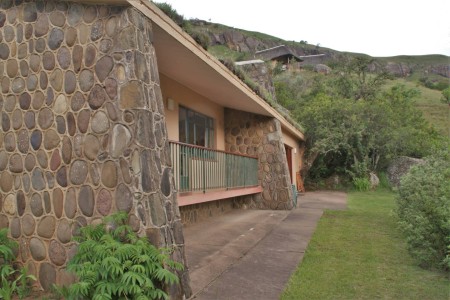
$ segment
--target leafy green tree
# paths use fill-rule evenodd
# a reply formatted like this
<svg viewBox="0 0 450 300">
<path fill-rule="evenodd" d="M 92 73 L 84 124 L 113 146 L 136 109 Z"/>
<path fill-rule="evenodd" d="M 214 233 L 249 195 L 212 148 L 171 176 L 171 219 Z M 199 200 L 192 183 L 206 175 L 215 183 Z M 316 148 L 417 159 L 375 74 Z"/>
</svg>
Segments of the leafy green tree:
<svg viewBox="0 0 450 300">
<path fill-rule="evenodd" d="M 445 269 L 450 270 L 450 230 L 450 161 L 449 148 L 447 147 L 446 151 L 439 152 L 429 157 L 424 164 L 412 167 L 408 174 L 403 177 L 400 184 L 396 210 L 399 224 L 406 236 L 409 251 L 419 262 L 422 267 L 439 267 Z"/>
<path fill-rule="evenodd" d="M 442 91 L 441 103 L 442 102 L 449 105 L 450 107 L 450 87 L 449 87 Z"/>
</svg>

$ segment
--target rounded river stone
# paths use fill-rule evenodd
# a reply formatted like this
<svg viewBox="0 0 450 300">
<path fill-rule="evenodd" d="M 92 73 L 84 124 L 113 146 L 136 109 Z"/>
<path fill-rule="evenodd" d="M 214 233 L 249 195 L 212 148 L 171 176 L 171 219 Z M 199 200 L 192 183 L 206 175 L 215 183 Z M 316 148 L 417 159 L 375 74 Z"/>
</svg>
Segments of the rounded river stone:
<svg viewBox="0 0 450 300">
<path fill-rule="evenodd" d="M 64 33 L 61 29 L 57 28 L 53 28 L 50 33 L 48 40 L 48 45 L 51 50 L 55 50 L 59 48 L 61 44 L 64 39 Z"/>
<path fill-rule="evenodd" d="M 62 154 L 62 158 L 64 162 L 64 163 L 69 164 L 72 158 L 72 146 L 71 141 L 69 137 L 65 136 L 64 138 L 63 136 Z"/>
<path fill-rule="evenodd" d="M 30 142 L 34 150 L 38 150 L 40 148 L 42 141 L 42 132 L 39 130 L 34 130 L 30 138 Z"/>
<path fill-rule="evenodd" d="M 63 166 L 57 171 L 56 176 L 56 180 L 58 184 L 62 187 L 67 187 L 68 182 L 67 181 L 67 171 L 65 166 Z"/>
<path fill-rule="evenodd" d="M 97 196 L 97 200 L 96 207 L 97 205 L 97 210 L 101 215 L 105 216 L 109 214 L 111 210 L 112 206 L 112 197 L 110 192 L 106 189 L 101 189 Z"/>
<path fill-rule="evenodd" d="M 71 47 L 75 44 L 77 37 L 77 32 L 75 28 L 73 27 L 69 27 L 68 29 L 67 27 L 65 34 L 66 34 L 66 38 L 65 36 L 67 46 Z"/>
<path fill-rule="evenodd" d="M 56 223 L 55 218 L 52 216 L 44 216 L 39 222 L 37 228 L 37 233 L 40 237 L 47 238 L 51 238 L 53 235 L 55 231 Z"/>
<path fill-rule="evenodd" d="M 66 193 L 66 198 L 64 202 L 64 210 L 66 217 L 70 218 L 68 219 L 73 219 L 75 216 L 77 210 L 76 193 L 74 188 L 69 188 L 67 192 Z"/>
<path fill-rule="evenodd" d="M 50 83 L 54 90 L 59 92 L 62 90 L 63 82 L 63 74 L 61 70 L 60 69 L 56 69 L 51 73 L 50 78 Z"/>
<path fill-rule="evenodd" d="M 30 239 L 30 251 L 32 256 L 34 260 L 39 261 L 41 261 L 45 259 L 46 257 L 46 251 L 47 253 L 44 243 L 39 239 L 34 237 Z"/>
<path fill-rule="evenodd" d="M 14 215 L 16 212 L 16 203 L 15 198 L 13 194 L 8 194 L 5 198 L 3 204 L 3 211 L 6 213 L 10 215 Z"/>
<path fill-rule="evenodd" d="M 32 111 L 28 111 L 25 113 L 24 120 L 25 126 L 29 129 L 33 129 L 35 126 L 35 113 Z"/>
<path fill-rule="evenodd" d="M 25 195 L 23 191 L 19 190 L 16 195 L 16 199 L 17 211 L 20 217 L 21 216 L 23 215 L 25 211 L 26 205 Z"/>
<path fill-rule="evenodd" d="M 70 71 L 68 71 L 65 73 L 64 80 L 64 89 L 66 93 L 66 94 L 70 94 L 74 93 L 75 89 L 76 89 L 77 79 L 74 72 Z"/>
<path fill-rule="evenodd" d="M 29 65 L 32 70 L 32 71 L 37 72 L 39 71 L 41 60 L 40 56 L 36 54 L 31 54 L 29 58 Z"/>
<path fill-rule="evenodd" d="M 55 215 L 57 218 L 61 218 L 62 217 L 63 209 L 63 201 L 64 195 L 61 189 L 59 188 L 57 188 L 53 190 L 53 194 L 52 195 L 54 211 Z"/>
<path fill-rule="evenodd" d="M 41 169 L 37 168 L 35 168 L 32 173 L 32 179 L 31 177 L 32 183 L 32 185 L 35 190 L 40 191 L 44 189 L 45 188 L 45 184 L 44 175 Z"/>
<path fill-rule="evenodd" d="M 89 91 L 92 87 L 94 83 L 94 75 L 92 71 L 87 69 L 85 69 L 81 71 L 79 77 L 79 81 L 80 89 L 85 92 Z"/>
<path fill-rule="evenodd" d="M 40 166 L 45 169 L 48 165 L 48 158 L 46 152 L 41 149 L 37 151 L 36 156 L 36 157 L 38 161 Z"/>
<path fill-rule="evenodd" d="M 47 33 L 49 29 L 49 27 L 48 16 L 45 14 L 39 14 L 39 16 L 34 26 L 34 29 L 35 37 L 41 37 Z"/>
<path fill-rule="evenodd" d="M 107 99 L 107 95 L 105 90 L 102 86 L 98 85 L 95 85 L 92 89 L 90 93 L 88 98 L 88 102 L 90 106 L 92 109 L 96 109 L 100 108 Z"/>
<path fill-rule="evenodd" d="M 90 115 L 91 111 L 88 109 L 86 109 L 79 112 L 77 122 L 79 130 L 82 133 L 86 133 L 90 123 Z"/>
<path fill-rule="evenodd" d="M 5 151 L 1 150 L 0 153 L 0 171 L 1 171 L 5 170 L 9 160 L 9 156 Z"/>
<path fill-rule="evenodd" d="M 19 102 L 20 108 L 24 110 L 28 110 L 31 104 L 31 95 L 29 93 L 25 92 L 26 93 L 22 93 L 19 97 Z"/>
<path fill-rule="evenodd" d="M 80 192 L 78 197 L 78 201 L 79 207 L 81 211 L 85 216 L 90 217 L 93 215 L 94 208 L 95 204 L 94 193 L 91 187 L 86 185 L 81 187 Z"/>
<path fill-rule="evenodd" d="M 88 171 L 88 166 L 86 162 L 82 160 L 77 160 L 72 163 L 72 164 L 70 168 L 69 176 L 71 183 L 76 185 L 80 185 L 84 183 L 87 177 Z"/>
<path fill-rule="evenodd" d="M 43 212 L 44 212 L 42 199 L 40 194 L 36 193 L 34 193 L 31 198 L 30 203 L 30 207 L 32 212 L 35 217 L 39 217 L 42 216 Z"/>
<path fill-rule="evenodd" d="M 57 116 L 56 119 L 57 132 L 60 134 L 64 134 L 66 131 L 66 121 L 63 116 Z"/>
<path fill-rule="evenodd" d="M 103 111 L 97 111 L 93 116 L 91 124 L 91 128 L 94 133 L 101 134 L 107 132 L 109 128 L 109 118 L 105 112 Z"/>
<path fill-rule="evenodd" d="M 47 131 L 46 131 L 44 135 L 44 145 L 45 149 L 50 150 L 54 149 L 55 148 L 59 145 L 61 141 L 59 136 L 55 130 L 51 129 Z"/>
<path fill-rule="evenodd" d="M 49 51 L 45 51 L 47 52 L 44 52 L 42 60 L 44 69 L 47 70 L 51 71 L 52 70 L 55 68 L 55 57 L 53 53 Z"/>
<path fill-rule="evenodd" d="M 52 240 L 49 245 L 49 249 L 48 253 L 51 261 L 56 265 L 58 266 L 62 266 L 65 262 L 67 257 L 66 253 L 65 248 L 62 244 L 55 240 Z"/>
<path fill-rule="evenodd" d="M 59 94 L 61 95 L 58 95 L 54 103 L 53 108 L 53 112 L 57 114 L 64 114 L 68 109 L 69 108 L 67 99 L 65 95 L 63 94 Z"/>
<path fill-rule="evenodd" d="M 70 136 L 71 136 L 75 135 L 76 131 L 76 123 L 75 118 L 72 112 L 69 112 L 67 115 L 67 129 Z"/>
<path fill-rule="evenodd" d="M 12 173 L 21 173 L 23 170 L 23 163 L 22 158 L 20 154 L 15 153 L 10 157 L 9 168 Z"/>
<path fill-rule="evenodd" d="M 54 116 L 52 110 L 46 107 L 42 109 L 41 109 L 38 114 L 38 123 L 42 130 L 43 129 L 47 129 L 52 125 L 54 120 Z"/>
<path fill-rule="evenodd" d="M 49 19 L 50 17 L 50 21 L 54 26 L 61 27 L 65 24 L 66 18 L 65 20 L 65 16 L 62 12 L 56 11 L 55 11 L 51 13 Z"/>
<path fill-rule="evenodd" d="M 85 61 L 85 65 L 86 67 L 90 67 L 94 64 L 96 57 L 96 48 L 91 44 L 89 44 L 86 48 L 84 57 Z"/>
<path fill-rule="evenodd" d="M 117 184 L 117 179 L 118 181 L 117 174 L 117 167 L 115 162 L 113 161 L 106 161 L 103 165 L 102 171 L 101 174 L 101 179 L 104 186 L 111 188 L 115 187 Z"/>
<path fill-rule="evenodd" d="M 15 238 L 19 238 L 21 235 L 21 230 L 20 219 L 17 217 L 16 217 L 12 219 L 10 226 L 10 232 L 12 237 Z"/>
<path fill-rule="evenodd" d="M 18 109 L 15 109 L 13 113 L 11 118 L 12 120 L 12 125 L 15 130 L 19 130 L 22 125 L 23 121 L 22 111 Z"/>
<path fill-rule="evenodd" d="M 95 67 L 95 71 L 98 78 L 100 82 L 103 82 L 107 77 L 112 70 L 114 65 L 114 63 L 113 59 L 109 56 L 104 56 L 98 60 Z"/>
<path fill-rule="evenodd" d="M 132 194 L 130 190 L 125 184 L 122 183 L 118 185 L 116 192 L 115 198 L 116 206 L 117 210 L 122 211 L 128 212 L 131 210 L 133 202 L 133 198 Z"/>
<path fill-rule="evenodd" d="M 33 216 L 29 214 L 27 214 L 23 216 L 22 221 L 22 229 L 23 231 L 26 236 L 30 236 L 34 233 L 35 227 L 35 220 Z"/>
<path fill-rule="evenodd" d="M 95 135 L 90 134 L 86 136 L 84 143 L 85 144 L 84 153 L 87 158 L 92 161 L 96 159 L 99 151 L 100 149 L 100 143 L 98 139 Z"/>
<path fill-rule="evenodd" d="M 68 10 L 67 17 L 67 21 L 69 25 L 73 26 L 77 25 L 80 21 L 83 15 L 85 7 L 82 5 L 72 3 L 69 8 Z"/>
<path fill-rule="evenodd" d="M 58 149 L 56 149 L 52 154 L 50 160 L 50 169 L 53 171 L 57 170 L 60 166 L 61 162 L 61 158 L 60 153 Z"/>
<path fill-rule="evenodd" d="M 58 50 L 57 55 L 57 60 L 59 64 L 62 69 L 66 69 L 69 68 L 71 61 L 71 54 L 70 50 L 66 47 L 62 47 Z"/>
<path fill-rule="evenodd" d="M 45 291 L 49 291 L 53 286 L 56 282 L 56 272 L 55 268 L 52 264 L 44 262 L 40 265 L 39 272 L 39 281 L 42 287 Z"/>
<path fill-rule="evenodd" d="M 18 150 L 22 153 L 27 153 L 29 148 L 29 140 L 28 131 L 25 129 L 23 129 L 19 131 L 17 139 Z"/>
<path fill-rule="evenodd" d="M 71 98 L 71 107 L 74 112 L 78 111 L 83 107 L 85 103 L 85 99 L 83 94 L 81 92 L 77 91 Z"/>
<path fill-rule="evenodd" d="M 25 169 L 29 172 L 31 172 L 35 166 L 36 164 L 36 160 L 34 155 L 30 153 L 26 155 L 25 162 Z"/>
<path fill-rule="evenodd" d="M 62 219 L 59 223 L 57 229 L 57 237 L 59 241 L 65 244 L 71 241 L 72 236 L 71 231 L 71 227 L 69 221 L 66 219 Z"/>
</svg>

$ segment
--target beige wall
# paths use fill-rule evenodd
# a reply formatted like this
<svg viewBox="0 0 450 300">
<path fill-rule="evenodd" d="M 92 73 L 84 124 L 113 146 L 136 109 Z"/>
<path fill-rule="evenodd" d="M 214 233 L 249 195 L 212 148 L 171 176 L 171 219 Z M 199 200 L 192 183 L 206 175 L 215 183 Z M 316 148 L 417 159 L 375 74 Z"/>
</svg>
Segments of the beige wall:
<svg viewBox="0 0 450 300">
<path fill-rule="evenodd" d="M 296 173 L 300 171 L 302 161 L 301 160 L 302 153 L 302 149 L 300 149 L 300 145 L 297 138 L 296 138 L 291 134 L 289 132 L 283 131 L 283 143 L 291 148 L 293 148 L 292 151 L 292 170 L 293 174 L 291 174 L 292 183 L 296 185 Z"/>
<path fill-rule="evenodd" d="M 181 105 L 195 111 L 203 114 L 214 119 L 215 133 L 215 147 L 219 150 L 225 150 L 224 117 L 224 108 L 217 104 L 175 81 L 161 74 L 160 75 L 160 81 L 165 110 L 168 134 L 169 140 L 179 141 L 178 117 L 179 111 L 179 105 Z M 170 98 L 175 101 L 175 109 L 171 111 L 167 109 L 167 99 Z"/>
</svg>

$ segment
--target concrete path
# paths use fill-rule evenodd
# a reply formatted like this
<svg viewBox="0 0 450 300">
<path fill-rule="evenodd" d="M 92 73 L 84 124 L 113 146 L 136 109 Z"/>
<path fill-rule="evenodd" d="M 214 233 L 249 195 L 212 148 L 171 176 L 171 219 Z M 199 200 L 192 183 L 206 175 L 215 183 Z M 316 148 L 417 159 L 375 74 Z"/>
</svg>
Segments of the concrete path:
<svg viewBox="0 0 450 300">
<path fill-rule="evenodd" d="M 236 210 L 219 217 L 200 223 L 185 228 L 186 252 L 190 272 L 193 295 L 192 299 L 208 300 L 219 299 L 240 299 L 244 300 L 267 299 L 278 299 L 292 273 L 302 259 L 307 246 L 324 209 L 342 210 L 346 208 L 347 194 L 340 192 L 309 192 L 298 197 L 298 207 L 291 211 Z"/>
</svg>

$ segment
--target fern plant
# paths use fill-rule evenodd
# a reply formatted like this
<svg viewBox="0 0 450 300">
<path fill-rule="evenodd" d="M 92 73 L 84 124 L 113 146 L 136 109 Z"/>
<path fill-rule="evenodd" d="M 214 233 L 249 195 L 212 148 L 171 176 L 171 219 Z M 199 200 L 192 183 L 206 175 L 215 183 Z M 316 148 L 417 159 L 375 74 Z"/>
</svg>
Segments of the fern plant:
<svg viewBox="0 0 450 300">
<path fill-rule="evenodd" d="M 79 281 L 66 288 L 58 288 L 59 292 L 67 299 L 168 299 L 167 295 L 162 288 L 163 284 L 173 284 L 178 283 L 178 277 L 164 266 L 177 270 L 182 270 L 182 265 L 170 259 L 168 249 L 158 249 L 149 243 L 147 239 L 138 237 L 127 223 L 127 213 L 118 213 L 106 218 L 100 225 L 90 225 L 81 229 L 79 236 L 75 238 L 79 245 L 76 255 L 69 261 L 67 269 L 75 274 Z"/>
<path fill-rule="evenodd" d="M 8 300 L 12 298 L 14 294 L 18 294 L 19 300 L 24 298 L 30 293 L 29 282 L 37 279 L 32 275 L 27 275 L 27 271 L 25 267 L 18 270 L 15 269 L 12 264 L 15 258 L 14 251 L 17 247 L 17 243 L 9 239 L 7 235 L 7 229 L 5 228 L 0 229 L 0 299 Z"/>
</svg>

